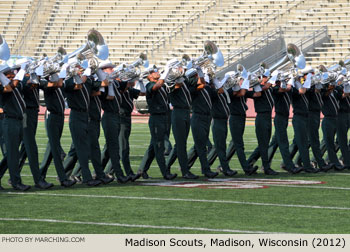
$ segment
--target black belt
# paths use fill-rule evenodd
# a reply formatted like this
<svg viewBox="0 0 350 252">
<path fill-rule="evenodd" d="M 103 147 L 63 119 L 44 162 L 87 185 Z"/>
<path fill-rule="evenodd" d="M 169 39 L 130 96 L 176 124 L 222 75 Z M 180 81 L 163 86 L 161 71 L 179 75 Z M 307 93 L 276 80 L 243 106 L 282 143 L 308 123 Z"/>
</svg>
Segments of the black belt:
<svg viewBox="0 0 350 252">
<path fill-rule="evenodd" d="M 26 107 L 27 110 L 39 110 L 39 108 L 37 107 Z"/>
<path fill-rule="evenodd" d="M 85 112 L 83 113 L 89 112 L 85 109 L 79 109 L 71 108 L 72 111 L 81 112 Z"/>
<path fill-rule="evenodd" d="M 64 113 L 60 112 L 53 111 L 49 111 L 50 115 L 51 114 L 57 115 L 64 116 Z"/>
<path fill-rule="evenodd" d="M 159 115 L 166 116 L 168 114 L 164 113 L 152 113 L 149 115 Z"/>
<path fill-rule="evenodd" d="M 206 116 L 211 116 L 210 112 L 209 114 L 196 112 L 193 112 L 193 114 L 201 115 Z"/>
<path fill-rule="evenodd" d="M 303 116 L 304 117 L 308 117 L 308 114 L 298 113 L 294 113 L 294 115 Z"/>
<path fill-rule="evenodd" d="M 23 120 L 23 117 L 11 116 L 10 116 L 6 114 L 5 113 L 5 118 L 14 119 L 19 120 Z"/>
</svg>

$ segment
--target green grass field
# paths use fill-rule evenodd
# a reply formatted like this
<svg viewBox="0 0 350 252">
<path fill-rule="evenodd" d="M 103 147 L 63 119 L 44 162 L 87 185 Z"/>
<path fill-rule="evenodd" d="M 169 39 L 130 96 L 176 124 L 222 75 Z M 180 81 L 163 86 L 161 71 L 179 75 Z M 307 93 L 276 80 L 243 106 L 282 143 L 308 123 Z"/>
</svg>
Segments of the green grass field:
<svg viewBox="0 0 350 252">
<path fill-rule="evenodd" d="M 266 176 L 259 170 L 258 174 L 250 177 L 248 181 L 239 180 L 248 177 L 244 176 L 236 156 L 230 161 L 231 168 L 240 171 L 237 176 L 224 184 L 210 182 L 201 177 L 196 183 L 201 183 L 197 188 L 148 186 L 141 184 L 159 182 L 161 176 L 155 160 L 149 172 L 152 179 L 147 181 L 139 180 L 138 182 L 121 185 L 114 182 L 109 185 L 92 188 L 81 185 L 66 189 L 59 186 L 56 180 L 56 174 L 53 163 L 50 167 L 47 180 L 56 184 L 52 189 L 45 191 L 32 188 L 29 192 L 23 193 L 14 192 L 7 184 L 8 177 L 7 173 L 2 180 L 2 184 L 7 190 L 0 193 L 0 233 L 113 233 L 117 234 L 126 233 L 268 233 L 276 232 L 287 233 L 350 233 L 350 191 L 349 180 L 350 171 L 309 174 L 290 175 L 280 169 L 281 158 L 278 150 L 272 165 L 273 169 L 282 172 L 277 177 Z M 134 124 L 130 139 L 132 169 L 136 171 L 150 140 L 148 124 Z M 257 145 L 254 126 L 247 124 L 245 138 L 247 157 Z M 37 136 L 41 161 L 47 140 L 43 122 L 40 121 Z M 62 139 L 62 145 L 67 153 L 71 142 L 68 126 L 66 122 Z M 230 183 L 243 184 L 249 186 L 264 185 L 268 186 L 260 189 L 231 189 Z M 28 164 L 26 164 L 22 173 L 24 183 L 33 185 Z M 198 159 L 191 171 L 200 176 L 200 167 Z M 180 175 L 177 161 L 171 170 Z M 190 132 L 188 149 L 194 144 Z M 206 188 L 202 185 L 217 185 L 220 188 Z M 277 184 L 265 180 L 263 184 L 261 179 L 274 179 Z M 189 182 L 177 177 L 176 182 Z M 103 134 L 100 139 L 102 148 L 104 141 Z M 311 184 L 316 181 L 326 182 L 321 184 Z M 288 132 L 292 136 L 292 126 Z M 217 168 L 217 160 L 212 168 Z M 294 180 L 281 183 L 281 180 Z M 222 174 L 218 179 L 225 179 Z M 301 179 L 305 184 L 298 184 Z"/>
</svg>

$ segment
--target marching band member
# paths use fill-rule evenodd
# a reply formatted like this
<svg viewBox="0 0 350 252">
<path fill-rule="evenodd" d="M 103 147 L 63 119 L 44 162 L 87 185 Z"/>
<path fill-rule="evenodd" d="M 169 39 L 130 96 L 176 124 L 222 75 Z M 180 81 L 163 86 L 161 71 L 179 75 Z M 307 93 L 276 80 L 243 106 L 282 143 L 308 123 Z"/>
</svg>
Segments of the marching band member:
<svg viewBox="0 0 350 252">
<path fill-rule="evenodd" d="M 343 85 L 338 85 L 336 88 L 337 92 L 342 93 L 342 95 L 339 102 L 340 107 L 337 122 L 337 138 L 339 145 L 340 150 L 342 154 L 344 166 L 346 169 L 350 169 L 350 148 L 348 144 L 348 139 L 347 134 L 350 128 L 350 84 L 348 83 L 347 83 Z"/>
<path fill-rule="evenodd" d="M 224 83 L 219 81 L 215 78 L 211 82 L 213 90 L 217 90 L 215 91 L 212 97 L 212 116 L 213 118 L 212 131 L 215 149 L 216 153 L 219 158 L 222 171 L 225 176 L 231 177 L 237 174 L 237 171 L 230 169 L 228 161 L 226 155 L 226 143 L 228 128 L 227 130 L 228 119 L 230 114 L 229 105 L 230 102 L 228 93 L 224 91 L 223 87 L 222 87 Z"/>
<path fill-rule="evenodd" d="M 61 75 L 59 79 L 54 81 L 49 78 L 44 79 L 40 79 L 40 85 L 44 92 L 44 96 L 47 109 L 49 112 L 47 120 L 47 134 L 49 141 L 51 152 L 52 157 L 53 157 L 56 170 L 61 186 L 66 187 L 70 187 L 76 183 L 76 182 L 68 179 L 64 171 L 61 155 L 61 147 L 60 140 L 62 135 L 64 124 L 64 119 L 65 103 L 63 94 L 62 89 L 64 76 Z M 46 177 L 47 171 L 49 167 L 48 165 L 45 165 L 40 168 L 41 175 L 44 180 Z"/>
<path fill-rule="evenodd" d="M 211 116 L 212 104 L 211 97 L 214 93 L 211 87 L 207 84 L 210 81 L 208 75 L 206 82 L 201 68 L 197 67 L 196 69 L 187 70 L 186 75 L 188 75 L 193 71 L 195 75 L 187 77 L 194 81 L 198 79 L 197 85 L 191 85 L 189 89 L 191 93 L 192 101 L 192 110 L 191 125 L 192 133 L 194 141 L 194 148 L 191 149 L 195 154 L 188 153 L 188 156 L 193 156 L 193 160 L 198 156 L 200 161 L 202 174 L 206 177 L 211 178 L 217 177 L 218 173 L 211 171 L 207 157 L 207 151 L 206 147 L 208 142 L 212 117 Z"/>
<path fill-rule="evenodd" d="M 120 84 L 114 79 L 108 79 L 109 76 L 114 72 L 113 68 L 116 66 L 109 61 L 110 60 L 106 60 L 100 63 L 99 68 L 108 75 L 107 79 L 109 83 L 108 87 L 105 87 L 101 92 L 100 98 L 102 106 L 104 112 L 102 118 L 102 125 L 106 141 L 106 147 L 104 159 L 110 158 L 114 172 L 119 183 L 126 183 L 130 179 L 125 176 L 121 168 L 120 163 L 120 148 L 119 143 L 120 121 L 120 116 L 121 94 L 118 88 Z"/>
<path fill-rule="evenodd" d="M 183 178 L 190 179 L 196 179 L 199 177 L 189 171 L 188 164 L 187 149 L 186 151 L 187 142 L 190 126 L 190 110 L 192 102 L 191 93 L 190 95 L 189 87 L 194 84 L 196 87 L 200 80 L 195 76 L 190 79 L 186 78 L 184 79 L 186 80 L 175 83 L 174 90 L 170 92 L 169 97 L 170 97 L 170 101 L 173 106 L 172 119 L 171 117 L 173 134 L 175 139 L 175 144 L 167 160 L 167 168 L 170 172 L 170 167 L 174 160 L 174 157 L 177 156 L 179 160 L 180 165 Z M 176 63 L 177 59 L 173 59 L 168 62 L 166 67 L 164 71 L 161 76 L 161 79 L 166 79 L 167 76 L 170 70 L 169 68 L 171 64 Z"/>
<path fill-rule="evenodd" d="M 133 78 L 128 80 L 120 81 L 120 87 L 122 100 L 120 108 L 120 125 L 119 142 L 121 159 L 126 175 L 131 181 L 135 181 L 140 175 L 135 175 L 131 168 L 129 155 L 130 155 L 129 139 L 131 132 L 131 114 L 133 110 L 134 106 L 134 99 L 136 99 L 140 96 L 145 96 L 145 90 L 141 90 L 134 88 L 136 80 L 138 82 L 138 75 Z M 112 165 L 109 161 L 105 170 L 106 173 L 111 173 Z"/>
<path fill-rule="evenodd" d="M 258 142 L 258 146 L 247 160 L 249 164 L 254 164 L 257 159 L 254 154 L 257 153 L 261 157 L 265 175 L 276 175 L 279 173 L 271 169 L 268 157 L 268 149 L 271 136 L 272 126 L 272 111 L 274 104 L 274 100 L 272 94 L 271 88 L 271 84 L 268 80 L 270 76 L 270 72 L 267 68 L 262 76 L 261 83 L 262 95 L 259 97 L 254 97 L 254 104 L 255 110 L 257 114 L 255 120 L 255 129 Z"/>
<path fill-rule="evenodd" d="M 335 165 L 335 170 L 339 171 L 344 170 L 344 166 L 340 164 L 339 160 L 336 154 L 335 147 L 335 137 L 337 130 L 337 120 L 340 107 L 339 104 L 339 100 L 342 99 L 342 94 L 341 90 L 335 88 L 336 83 L 329 83 L 327 89 L 324 93 L 322 97 L 324 104 L 322 108 L 322 112 L 324 115 L 322 122 L 323 139 L 324 139 L 327 150 L 328 155 L 330 162 Z"/>
<path fill-rule="evenodd" d="M 248 109 L 246 102 L 247 97 L 256 97 L 261 96 L 261 90 L 260 86 L 255 86 L 253 92 L 246 92 L 249 88 L 249 81 L 244 81 L 242 77 L 239 84 L 241 85 L 236 85 L 231 89 L 229 93 L 231 102 L 229 105 L 230 111 L 229 125 L 234 149 L 235 149 L 240 163 L 242 168 L 246 175 L 251 175 L 255 173 L 258 168 L 257 166 L 253 167 L 247 162 L 246 156 L 244 150 L 244 142 L 243 137 L 245 128 L 246 120 L 246 112 Z"/>
<path fill-rule="evenodd" d="M 165 150 L 164 142 L 167 132 L 167 112 L 169 109 L 166 90 L 164 86 L 164 82 L 167 74 L 160 75 L 157 68 L 150 67 L 150 68 L 146 70 L 148 82 L 146 85 L 146 97 L 149 111 L 150 115 L 149 120 L 149 126 L 151 135 L 151 139 L 149 147 L 146 151 L 142 161 L 139 168 L 138 174 L 146 174 L 155 156 L 158 165 L 162 174 L 163 178 L 167 180 L 171 180 L 177 177 L 177 174 L 172 174 L 167 170 L 164 154 L 164 148 Z"/>
</svg>

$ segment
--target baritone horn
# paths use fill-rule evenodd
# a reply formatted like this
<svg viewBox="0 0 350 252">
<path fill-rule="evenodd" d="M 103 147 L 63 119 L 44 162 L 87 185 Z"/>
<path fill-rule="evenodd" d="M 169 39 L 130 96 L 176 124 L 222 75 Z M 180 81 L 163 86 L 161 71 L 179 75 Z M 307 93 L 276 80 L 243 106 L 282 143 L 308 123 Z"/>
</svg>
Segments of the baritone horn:
<svg viewBox="0 0 350 252">
<path fill-rule="evenodd" d="M 92 29 L 88 31 L 87 36 L 87 43 L 76 50 L 70 54 L 68 55 L 68 59 L 77 58 L 78 61 L 82 62 L 82 66 L 85 68 L 87 67 L 86 63 L 88 63 L 91 68 L 97 68 L 98 64 L 99 64 L 98 59 L 105 60 L 107 59 L 109 55 L 109 51 L 108 47 L 105 42 L 103 36 L 97 30 L 93 29 Z"/>
<path fill-rule="evenodd" d="M 204 51 L 202 55 L 193 61 L 193 66 L 198 67 L 200 67 L 204 72 L 205 70 L 211 79 L 215 77 L 215 71 L 216 67 L 220 67 L 224 65 L 224 58 L 220 50 L 216 45 L 214 42 L 208 40 L 204 42 Z"/>
</svg>

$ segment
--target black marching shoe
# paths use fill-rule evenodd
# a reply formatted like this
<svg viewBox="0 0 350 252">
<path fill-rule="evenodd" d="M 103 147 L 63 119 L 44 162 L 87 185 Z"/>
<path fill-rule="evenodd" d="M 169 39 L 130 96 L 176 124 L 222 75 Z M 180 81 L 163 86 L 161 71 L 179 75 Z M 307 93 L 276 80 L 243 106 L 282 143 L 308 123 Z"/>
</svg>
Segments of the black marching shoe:
<svg viewBox="0 0 350 252">
<path fill-rule="evenodd" d="M 97 186 L 101 184 L 103 182 L 100 180 L 95 180 L 93 179 L 89 181 L 85 184 L 88 186 Z"/>
<path fill-rule="evenodd" d="M 299 167 L 301 166 L 297 167 L 295 165 L 292 169 L 288 170 L 289 173 L 294 174 L 301 173 L 299 172 L 303 171 L 303 167 Z"/>
<path fill-rule="evenodd" d="M 182 178 L 189 179 L 197 179 L 200 177 L 194 174 L 189 171 L 181 177 L 184 177 Z"/>
<path fill-rule="evenodd" d="M 237 171 L 229 169 L 225 171 L 223 171 L 223 174 L 227 177 L 231 177 L 237 174 Z"/>
<path fill-rule="evenodd" d="M 318 169 L 322 172 L 326 172 L 330 170 L 335 167 L 335 165 L 331 163 L 326 165 L 325 165 L 319 168 L 321 169 Z"/>
<path fill-rule="evenodd" d="M 172 174 L 168 173 L 162 177 L 166 180 L 172 180 L 176 178 L 177 176 L 177 174 Z"/>
<path fill-rule="evenodd" d="M 14 186 L 13 187 L 14 190 L 22 191 L 26 191 L 30 189 L 31 187 L 32 186 L 21 184 L 21 183 Z"/>
<path fill-rule="evenodd" d="M 69 179 L 65 180 L 60 183 L 62 187 L 66 187 L 67 188 L 72 186 L 77 183 L 76 182 L 75 180 L 67 180 Z"/>
<path fill-rule="evenodd" d="M 214 177 L 218 176 L 218 172 L 214 172 L 209 170 L 210 171 L 205 172 L 203 175 L 208 178 L 216 178 Z"/>
<path fill-rule="evenodd" d="M 41 189 L 48 189 L 54 186 L 54 184 L 46 182 L 45 180 L 40 180 L 36 185 L 35 183 L 35 187 Z"/>
<path fill-rule="evenodd" d="M 314 168 L 304 168 L 304 171 L 307 173 L 317 173 L 320 171 L 318 169 Z"/>
<path fill-rule="evenodd" d="M 336 171 L 342 171 L 346 168 L 344 166 L 340 165 L 335 165 L 334 168 Z"/>
<path fill-rule="evenodd" d="M 137 174 L 133 174 L 129 175 L 131 179 L 129 179 L 133 182 L 134 182 L 141 177 L 141 173 L 135 173 Z"/>
<path fill-rule="evenodd" d="M 258 166 L 254 166 L 253 168 L 251 165 L 249 169 L 245 169 L 244 171 L 246 175 L 251 176 L 249 175 L 257 174 Z"/>
<path fill-rule="evenodd" d="M 267 175 L 278 175 L 279 173 L 270 168 L 266 168 L 268 169 L 264 169 L 264 174 Z"/>
<path fill-rule="evenodd" d="M 99 178 L 100 181 L 104 184 L 108 184 L 112 182 L 113 180 L 114 182 L 114 178 L 113 178 L 106 176 L 103 178 Z"/>
<path fill-rule="evenodd" d="M 143 179 L 149 179 L 150 178 L 146 171 L 143 171 L 142 174 L 141 174 Z"/>
<path fill-rule="evenodd" d="M 123 184 L 128 182 L 129 180 L 130 179 L 126 176 L 120 176 L 116 178 L 117 182 Z"/>
</svg>

